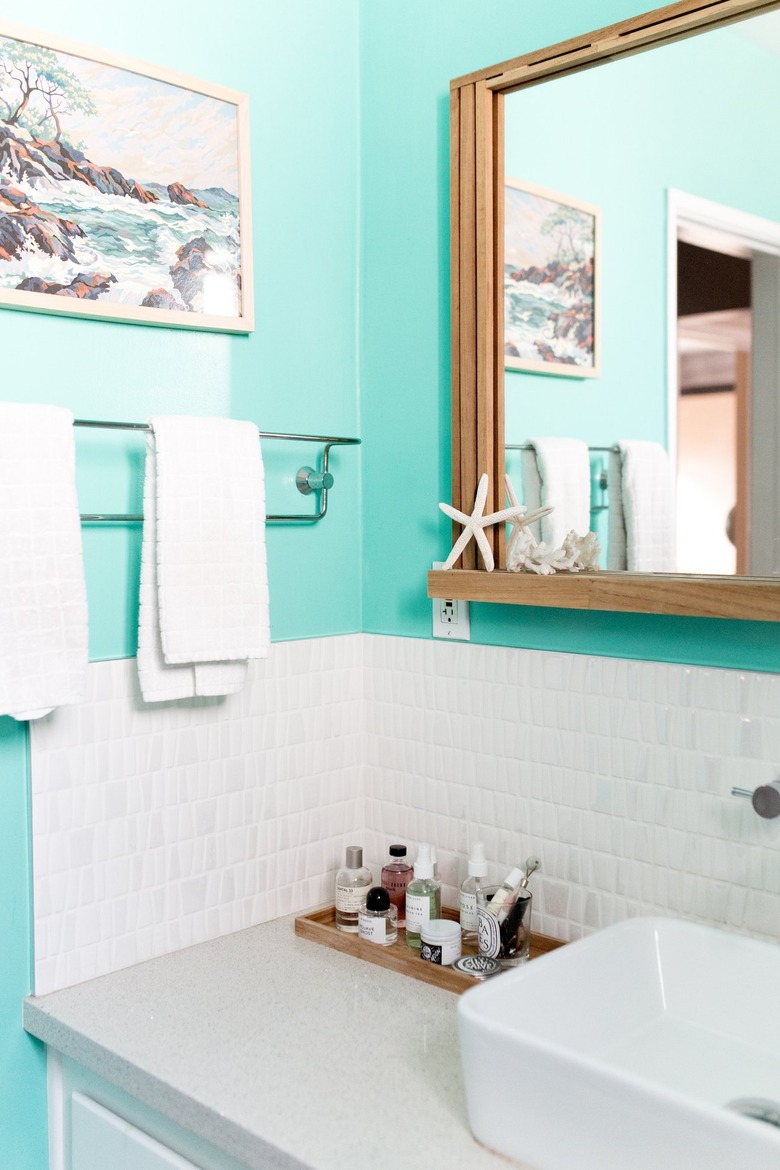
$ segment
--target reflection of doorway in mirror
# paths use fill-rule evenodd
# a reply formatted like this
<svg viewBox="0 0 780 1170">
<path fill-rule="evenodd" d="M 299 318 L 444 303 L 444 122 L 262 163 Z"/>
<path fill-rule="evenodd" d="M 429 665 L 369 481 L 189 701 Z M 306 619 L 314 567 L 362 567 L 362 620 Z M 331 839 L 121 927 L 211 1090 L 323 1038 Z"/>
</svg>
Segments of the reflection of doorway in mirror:
<svg viewBox="0 0 780 1170">
<path fill-rule="evenodd" d="M 678 566 L 680 572 L 780 576 L 780 391 L 780 223 L 672 189 L 668 193 L 669 351 L 669 449 L 678 469 Z"/>
<path fill-rule="evenodd" d="M 747 535 L 748 524 L 747 427 L 749 416 L 749 361 L 751 346 L 751 263 L 749 257 L 729 255 L 682 241 L 678 242 L 678 311 L 677 332 L 678 364 L 677 435 L 677 562 L 679 571 L 686 573 L 745 574 L 748 562 Z"/>
</svg>

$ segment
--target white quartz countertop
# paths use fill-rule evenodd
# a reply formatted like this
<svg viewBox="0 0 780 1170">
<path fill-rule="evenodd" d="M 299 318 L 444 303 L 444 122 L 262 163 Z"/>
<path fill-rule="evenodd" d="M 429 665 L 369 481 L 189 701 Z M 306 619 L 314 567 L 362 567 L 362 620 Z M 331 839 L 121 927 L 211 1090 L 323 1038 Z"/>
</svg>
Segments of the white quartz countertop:
<svg viewBox="0 0 780 1170">
<path fill-rule="evenodd" d="M 155 959 L 68 989 L 25 1001 L 24 1027 L 43 1041 L 255 1170 L 345 1170 L 422 1170 L 430 1165 L 455 1170 L 506 1170 L 508 1162 L 477 1144 L 468 1128 L 457 1037 L 456 995 L 295 936 L 292 916 Z"/>
</svg>

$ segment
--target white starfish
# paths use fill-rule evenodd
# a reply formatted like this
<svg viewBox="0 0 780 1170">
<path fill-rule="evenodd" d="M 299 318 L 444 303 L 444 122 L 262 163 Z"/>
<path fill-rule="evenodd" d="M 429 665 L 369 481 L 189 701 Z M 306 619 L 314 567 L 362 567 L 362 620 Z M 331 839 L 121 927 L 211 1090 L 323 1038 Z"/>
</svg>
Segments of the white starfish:
<svg viewBox="0 0 780 1170">
<path fill-rule="evenodd" d="M 487 497 L 489 478 L 485 472 L 480 479 L 476 494 L 473 512 L 468 515 L 445 503 L 440 503 L 439 507 L 446 515 L 464 526 L 464 530 L 456 542 L 443 566 L 444 571 L 450 569 L 473 537 L 479 548 L 487 571 L 493 571 L 494 561 L 492 551 L 485 535 L 484 529 L 498 523 L 515 520 L 525 512 L 525 508 L 517 504 L 486 516 L 482 515 Z"/>
<path fill-rule="evenodd" d="M 520 509 L 523 514 L 516 520 L 509 520 L 510 531 L 507 542 L 507 559 L 509 560 L 518 540 L 523 533 L 528 531 L 529 525 L 544 516 L 549 514 L 554 510 L 554 506 L 544 506 L 528 514 L 526 506 L 520 505 L 512 482 L 507 473 L 505 479 L 506 493 L 511 506 L 516 509 Z"/>
</svg>

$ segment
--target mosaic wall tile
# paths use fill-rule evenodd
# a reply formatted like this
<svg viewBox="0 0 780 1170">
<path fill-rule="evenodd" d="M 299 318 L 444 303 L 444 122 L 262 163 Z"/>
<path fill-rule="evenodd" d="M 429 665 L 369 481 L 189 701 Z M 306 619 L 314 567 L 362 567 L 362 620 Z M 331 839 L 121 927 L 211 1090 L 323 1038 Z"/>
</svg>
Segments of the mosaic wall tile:
<svg viewBox="0 0 780 1170">
<path fill-rule="evenodd" d="M 338 638 L 277 644 L 266 661 L 253 663 L 243 692 L 227 698 L 147 705 L 139 698 L 134 659 L 90 665 L 88 698 L 78 707 L 62 708 L 32 725 L 33 873 L 36 993 L 41 994 L 210 938 L 330 900 L 333 874 L 347 845 L 360 836 L 364 819 L 360 790 L 363 749 L 362 639 Z"/>
<path fill-rule="evenodd" d="M 365 639 L 366 748 L 366 851 L 376 865 L 390 840 L 431 840 L 437 849 L 446 902 L 455 905 L 471 840 L 483 839 L 491 862 L 489 880 L 496 881 L 532 853 L 542 857 L 543 870 L 533 878 L 535 929 L 569 940 L 634 914 L 673 914 L 775 940 L 780 939 L 780 821 L 761 821 L 746 800 L 730 796 L 732 784 L 751 789 L 776 779 L 780 770 L 780 676 L 482 646 L 370 636 Z"/>
<path fill-rule="evenodd" d="M 36 989 L 41 993 L 259 922 L 332 901 L 333 879 L 347 844 L 361 841 L 376 878 L 392 841 L 430 841 L 436 846 L 446 902 L 455 905 L 471 840 L 484 840 L 493 881 L 534 852 L 544 864 L 533 880 L 535 929 L 570 940 L 635 914 L 673 914 L 775 940 L 780 939 L 780 822 L 756 818 L 748 801 L 730 796 L 731 785 L 753 788 L 776 778 L 780 759 L 780 676 L 369 635 L 353 635 L 274 645 L 270 659 L 252 665 L 248 685 L 239 696 L 146 706 L 138 697 L 134 660 L 92 665 L 89 697 L 80 707 L 60 709 L 32 727 L 33 829 Z"/>
</svg>

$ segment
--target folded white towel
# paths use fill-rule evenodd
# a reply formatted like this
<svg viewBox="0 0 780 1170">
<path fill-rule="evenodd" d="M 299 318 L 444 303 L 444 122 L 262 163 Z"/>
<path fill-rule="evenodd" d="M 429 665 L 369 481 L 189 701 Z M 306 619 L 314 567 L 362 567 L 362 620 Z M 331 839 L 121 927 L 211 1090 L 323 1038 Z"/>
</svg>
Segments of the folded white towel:
<svg viewBox="0 0 780 1170">
<path fill-rule="evenodd" d="M 87 609 L 79 512 L 75 483 L 75 451 L 72 414 L 65 409 L 41 405 L 0 403 L 0 712 L 20 720 L 38 718 L 61 704 L 75 703 L 82 697 L 88 659 Z"/>
<path fill-rule="evenodd" d="M 265 534 L 265 504 L 263 465 L 257 429 L 251 422 L 185 417 L 153 417 L 146 461 L 138 651 L 138 665 L 142 696 L 149 702 L 203 695 L 229 694 L 241 689 L 246 675 L 247 659 L 267 657 L 270 639 Z"/>
<path fill-rule="evenodd" d="M 643 440 L 625 440 L 617 443 L 617 450 L 610 453 L 608 469 L 608 542 L 607 567 L 611 570 L 627 569 L 638 572 L 674 572 L 676 567 L 674 500 L 672 473 L 667 451 L 659 443 Z"/>
<path fill-rule="evenodd" d="M 540 532 L 534 532 L 535 537 L 554 549 L 560 547 L 571 529 L 583 537 L 590 529 L 590 467 L 588 447 L 582 440 L 554 437 L 530 439 L 530 448 L 522 451 L 521 467 L 523 490 L 523 503 L 531 510 L 539 507 L 552 505 L 555 510 L 540 521 Z"/>
</svg>

